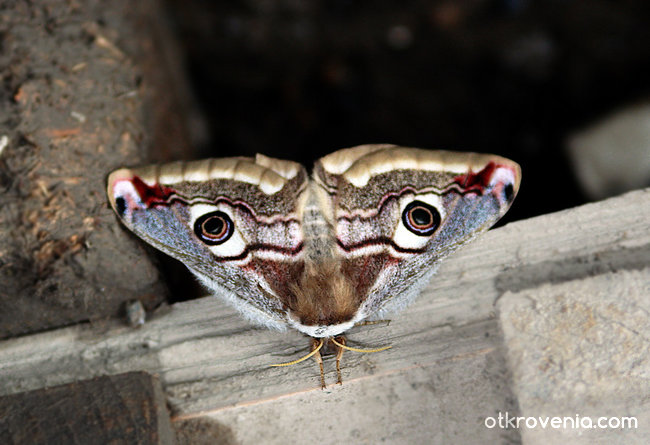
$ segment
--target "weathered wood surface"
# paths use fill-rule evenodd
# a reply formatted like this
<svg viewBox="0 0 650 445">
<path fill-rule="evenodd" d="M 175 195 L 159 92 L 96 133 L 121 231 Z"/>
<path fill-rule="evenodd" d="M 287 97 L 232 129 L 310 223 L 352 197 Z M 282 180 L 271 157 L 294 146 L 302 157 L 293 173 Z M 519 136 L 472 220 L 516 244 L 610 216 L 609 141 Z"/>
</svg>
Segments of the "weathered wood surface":
<svg viewBox="0 0 650 445">
<path fill-rule="evenodd" d="M 497 323 L 494 317 L 494 303 L 506 291 L 517 291 L 549 282 L 560 282 L 613 270 L 644 268 L 650 259 L 650 188 L 605 201 L 514 223 L 490 232 L 448 259 L 418 301 L 389 323 L 356 328 L 349 336 L 350 343 L 365 346 L 394 345 L 389 351 L 373 354 L 345 353 L 343 361 L 343 386 L 333 385 L 323 392 L 319 388 L 317 367 L 311 360 L 286 368 L 268 368 L 269 364 L 291 360 L 307 352 L 307 340 L 296 332 L 280 333 L 253 328 L 216 298 L 206 298 L 179 304 L 157 313 L 140 329 L 133 329 L 116 322 L 78 326 L 0 342 L 0 393 L 7 394 L 108 374 L 140 369 L 159 374 L 177 423 L 209 415 L 219 430 L 230 429 L 238 441 L 247 442 L 263 432 L 270 443 L 290 435 L 295 440 L 328 434 L 331 439 L 396 440 L 432 438 L 433 442 L 462 438 L 461 442 L 492 438 L 498 441 L 517 432 L 484 428 L 483 419 L 501 410 L 514 409 L 505 369 Z M 325 362 L 328 383 L 335 383 L 334 362 L 330 359 Z"/>
</svg>

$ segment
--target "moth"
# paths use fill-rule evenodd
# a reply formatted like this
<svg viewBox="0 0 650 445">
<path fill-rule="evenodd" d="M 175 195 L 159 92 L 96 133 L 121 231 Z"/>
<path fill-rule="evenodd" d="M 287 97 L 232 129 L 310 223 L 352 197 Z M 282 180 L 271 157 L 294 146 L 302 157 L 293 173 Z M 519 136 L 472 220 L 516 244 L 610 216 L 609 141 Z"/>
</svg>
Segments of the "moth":
<svg viewBox="0 0 650 445">
<path fill-rule="evenodd" d="M 182 262 L 208 288 L 234 306 L 251 322 L 281 331 L 291 327 L 311 337 L 311 353 L 320 365 L 321 385 L 325 386 L 321 347 L 335 351 L 338 380 L 341 384 L 340 359 L 346 345 L 344 333 L 355 325 L 372 320 L 379 320 L 408 306 L 427 283 L 442 259 L 492 226 L 509 209 L 520 187 L 521 171 L 517 163 L 495 155 L 418 149 L 387 145 L 364 145 L 334 152 L 316 161 L 311 178 L 299 163 L 264 156 L 220 158 L 116 170 L 108 176 L 108 201 L 125 226 L 151 245 Z"/>
</svg>

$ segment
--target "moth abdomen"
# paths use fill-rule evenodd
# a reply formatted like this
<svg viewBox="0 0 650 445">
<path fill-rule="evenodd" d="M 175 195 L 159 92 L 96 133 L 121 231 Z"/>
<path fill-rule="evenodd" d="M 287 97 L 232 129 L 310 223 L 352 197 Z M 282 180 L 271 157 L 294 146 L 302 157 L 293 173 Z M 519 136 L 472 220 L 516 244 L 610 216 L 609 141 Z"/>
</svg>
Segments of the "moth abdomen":
<svg viewBox="0 0 650 445">
<path fill-rule="evenodd" d="M 361 300 L 355 285 L 343 271 L 340 261 L 333 260 L 319 264 L 309 263 L 295 282 L 288 286 L 290 294 L 287 304 L 291 318 L 306 326 L 319 326 L 336 325 L 347 322 L 353 319 L 357 313 Z"/>
</svg>

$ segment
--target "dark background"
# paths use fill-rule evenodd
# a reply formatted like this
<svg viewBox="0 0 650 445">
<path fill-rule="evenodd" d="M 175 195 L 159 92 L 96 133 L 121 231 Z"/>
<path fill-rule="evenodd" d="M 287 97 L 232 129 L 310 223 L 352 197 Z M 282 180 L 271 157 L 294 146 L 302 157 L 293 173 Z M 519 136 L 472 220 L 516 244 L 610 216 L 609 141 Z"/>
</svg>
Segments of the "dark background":
<svg viewBox="0 0 650 445">
<path fill-rule="evenodd" d="M 569 0 L 365 1 L 343 0 L 292 1 L 261 0 L 218 2 L 203 0 L 168 0 L 170 16 L 185 55 L 196 98 L 206 117 L 205 134 L 198 154 L 203 157 L 263 154 L 300 161 L 308 166 L 319 157 L 340 148 L 367 143 L 388 143 L 425 148 L 490 152 L 511 158 L 522 164 L 523 180 L 519 197 L 504 221 L 511 221 L 579 205 L 587 200 L 577 185 L 565 152 L 566 137 L 616 110 L 647 99 L 650 88 L 650 3 L 646 0 L 611 1 L 599 0 Z"/>
</svg>

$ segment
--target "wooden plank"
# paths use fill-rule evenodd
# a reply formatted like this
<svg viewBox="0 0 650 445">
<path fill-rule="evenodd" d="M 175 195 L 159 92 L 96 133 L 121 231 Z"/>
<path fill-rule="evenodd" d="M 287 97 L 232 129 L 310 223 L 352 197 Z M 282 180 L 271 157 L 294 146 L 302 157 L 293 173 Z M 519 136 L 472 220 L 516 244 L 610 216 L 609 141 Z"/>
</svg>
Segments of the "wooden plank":
<svg viewBox="0 0 650 445">
<path fill-rule="evenodd" d="M 70 384 L 0 397 L 0 442 L 4 444 L 52 444 L 59 443 L 84 445 L 93 443 L 100 444 L 173 444 L 173 439 L 165 399 L 157 379 L 143 372 L 134 372 L 118 375 L 101 377 Z"/>
<path fill-rule="evenodd" d="M 394 391 L 401 380 L 408 382 L 421 372 L 433 377 L 449 363 L 456 364 L 445 376 L 470 376 L 458 388 L 470 385 L 483 389 L 491 404 L 481 406 L 481 394 L 473 399 L 459 389 L 458 411 L 435 411 L 451 422 L 453 416 L 472 419 L 448 434 L 486 432 L 479 419 L 507 407 L 509 394 L 505 375 L 497 376 L 504 366 L 492 363 L 503 361 L 499 350 L 501 343 L 494 318 L 494 303 L 506 290 L 519 290 L 549 281 L 563 281 L 609 270 L 643 268 L 650 256 L 650 190 L 642 190 L 609 200 L 519 222 L 492 231 L 445 262 L 419 300 L 389 324 L 356 328 L 349 337 L 351 342 L 365 346 L 394 345 L 393 349 L 377 354 L 346 353 L 343 362 L 343 387 L 332 386 L 326 391 L 319 391 L 317 367 L 310 360 L 288 368 L 268 368 L 269 364 L 291 360 L 307 352 L 307 340 L 299 334 L 271 332 L 252 327 L 214 297 L 174 305 L 153 315 L 141 329 L 131 329 L 116 322 L 77 326 L 0 343 L 0 392 L 6 394 L 95 376 L 140 369 L 159 374 L 178 422 L 209 415 L 218 422 L 233 422 L 246 432 L 234 430 L 235 434 L 248 434 L 270 425 L 241 422 L 243 416 L 273 405 L 276 414 L 285 406 L 293 419 L 318 419 L 316 406 L 309 410 L 295 401 L 322 399 L 333 412 L 345 416 L 363 393 L 367 402 L 358 408 L 362 411 L 372 409 L 370 391 L 382 397 Z M 421 406 L 414 402 L 413 411 L 382 412 L 396 422 L 415 415 L 424 429 L 426 421 Z M 346 419 L 357 422 L 357 429 L 367 434 L 378 425 L 376 417 Z M 295 438 L 326 433 L 332 422 L 310 426 L 305 433 L 293 432 Z M 335 383 L 334 365 L 331 359 L 326 360 L 327 382 Z M 404 398 L 419 396 L 417 390 Z M 501 388 L 491 393 L 485 388 Z"/>
</svg>

